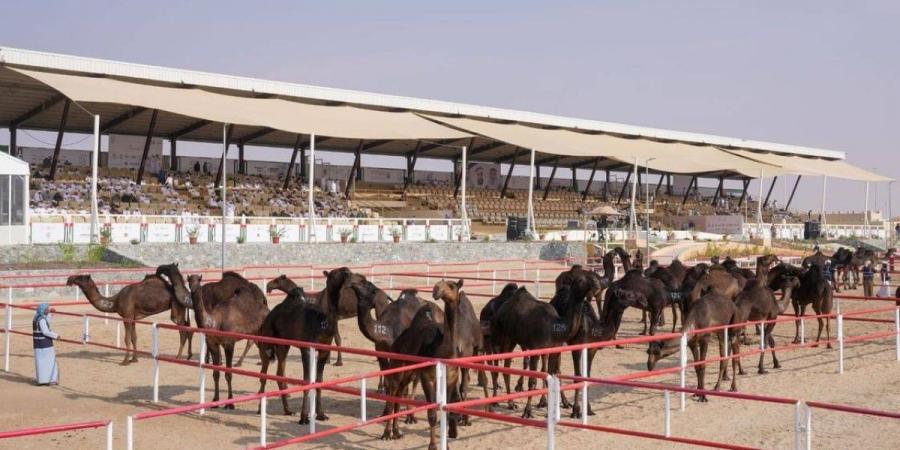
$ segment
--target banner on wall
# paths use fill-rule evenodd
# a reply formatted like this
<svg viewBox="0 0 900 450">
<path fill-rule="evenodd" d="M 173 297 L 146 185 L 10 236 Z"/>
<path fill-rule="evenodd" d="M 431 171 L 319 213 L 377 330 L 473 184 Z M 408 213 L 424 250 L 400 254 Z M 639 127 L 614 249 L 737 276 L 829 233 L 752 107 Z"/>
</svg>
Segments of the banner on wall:
<svg viewBox="0 0 900 450">
<path fill-rule="evenodd" d="M 380 184 L 402 184 L 404 181 L 405 171 L 401 169 L 377 168 L 362 168 L 362 181 Z"/>
<path fill-rule="evenodd" d="M 501 185 L 500 165 L 496 163 L 479 162 L 481 163 L 470 164 L 470 168 L 467 173 L 467 186 L 471 187 L 487 189 L 499 189 Z"/>
<path fill-rule="evenodd" d="M 108 164 L 110 168 L 121 168 L 138 169 L 142 158 L 146 137 L 110 134 L 108 144 Z M 163 158 L 162 147 L 162 138 L 152 138 L 149 147 L 147 160 L 145 168 L 147 172 L 152 174 L 168 166 L 168 160 Z"/>
<path fill-rule="evenodd" d="M 449 172 L 427 171 L 421 170 L 416 170 L 414 173 L 415 183 L 425 185 L 448 185 L 452 183 L 452 174 Z"/>
</svg>

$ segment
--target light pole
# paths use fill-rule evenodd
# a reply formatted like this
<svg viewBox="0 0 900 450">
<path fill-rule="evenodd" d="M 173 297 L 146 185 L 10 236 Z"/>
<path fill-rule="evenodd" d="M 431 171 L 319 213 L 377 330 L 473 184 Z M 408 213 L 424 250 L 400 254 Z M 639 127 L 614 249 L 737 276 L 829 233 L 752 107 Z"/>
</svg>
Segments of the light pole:
<svg viewBox="0 0 900 450">
<path fill-rule="evenodd" d="M 645 235 L 645 257 L 648 264 L 649 264 L 650 259 L 650 202 L 649 163 L 657 158 L 648 158 L 645 164 L 645 175 L 644 179 L 645 187 L 645 226 L 646 230 Z"/>
<path fill-rule="evenodd" d="M 895 238 L 894 233 L 892 211 L 892 186 L 894 182 L 893 180 L 888 182 L 888 194 L 887 192 L 888 206 L 887 208 L 888 212 L 888 227 L 887 234 L 888 238 L 887 242 L 886 249 L 893 247 Z"/>
</svg>

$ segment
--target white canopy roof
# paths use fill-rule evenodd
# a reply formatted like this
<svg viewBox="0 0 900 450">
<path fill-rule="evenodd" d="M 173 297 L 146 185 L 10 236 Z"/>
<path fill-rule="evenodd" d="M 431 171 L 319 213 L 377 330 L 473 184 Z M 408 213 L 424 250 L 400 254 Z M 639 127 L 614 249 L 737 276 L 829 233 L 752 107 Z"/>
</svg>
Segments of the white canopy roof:
<svg viewBox="0 0 900 450">
<path fill-rule="evenodd" d="M 888 181 L 892 179 L 860 168 L 840 160 L 831 160 L 799 156 L 793 156 L 768 153 L 753 152 L 745 150 L 727 150 L 730 153 L 769 164 L 780 166 L 785 173 L 801 175 L 824 176 L 858 181 L 875 182 L 882 182 Z M 778 175 L 778 173 L 771 173 L 766 172 L 765 176 Z"/>
<path fill-rule="evenodd" d="M 29 175 L 29 167 L 28 163 L 20 159 L 13 157 L 6 153 L 0 152 L 0 175 Z"/>
</svg>

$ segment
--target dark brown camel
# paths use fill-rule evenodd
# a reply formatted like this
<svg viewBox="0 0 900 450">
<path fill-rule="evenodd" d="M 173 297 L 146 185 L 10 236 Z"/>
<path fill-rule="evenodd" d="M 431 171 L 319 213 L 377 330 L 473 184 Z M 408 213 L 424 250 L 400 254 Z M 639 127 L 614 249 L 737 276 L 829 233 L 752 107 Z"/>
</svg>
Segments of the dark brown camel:
<svg viewBox="0 0 900 450">
<path fill-rule="evenodd" d="M 800 286 L 793 289 L 791 298 L 795 316 L 799 317 L 804 315 L 807 305 L 811 305 L 816 315 L 832 313 L 833 293 L 824 275 L 820 266 L 812 264 L 799 278 Z M 817 318 L 818 326 L 816 342 L 820 340 L 824 323 L 826 331 L 827 348 L 832 348 L 830 341 L 830 318 Z M 792 343 L 800 343 L 799 329 L 799 320 L 796 324 L 795 337 Z"/>
<path fill-rule="evenodd" d="M 221 280 L 202 285 L 204 299 L 207 305 L 207 310 L 212 311 L 219 303 L 231 298 L 238 289 L 242 290 L 245 294 L 239 297 L 244 300 L 252 301 L 267 308 L 267 300 L 261 289 L 255 284 L 247 280 L 241 275 L 231 271 L 227 271 L 222 274 Z M 176 264 L 160 265 L 156 271 L 157 275 L 164 276 L 172 280 L 172 274 L 177 272 L 181 275 Z M 240 367 L 249 350 L 255 343 L 248 341 L 236 365 Z M 198 327 L 202 327 L 199 322 L 195 320 Z"/>
<path fill-rule="evenodd" d="M 623 300 L 615 303 L 608 319 L 603 321 L 586 316 L 585 321 L 577 335 L 567 343 L 571 345 L 585 343 L 591 343 L 609 341 L 615 336 L 617 326 L 626 308 L 638 303 L 646 301 L 641 294 L 629 291 L 618 292 L 616 297 Z M 572 351 L 572 358 L 576 377 L 581 375 L 581 351 Z M 582 376 L 590 377 L 593 359 L 600 348 L 590 348 L 587 352 L 587 373 Z M 580 396 L 575 394 L 571 418 L 581 417 Z M 589 402 L 587 408 L 588 415 L 595 415 Z"/>
<path fill-rule="evenodd" d="M 230 298 L 220 302 L 212 308 L 205 303 L 204 294 L 201 284 L 202 276 L 195 274 L 188 276 L 188 284 L 192 293 L 193 306 L 197 323 L 199 328 L 235 333 L 250 334 L 258 334 L 261 326 L 269 311 L 267 305 L 259 303 L 255 297 L 255 293 L 238 288 Z M 207 349 L 215 366 L 222 366 L 222 348 L 224 351 L 226 368 L 233 367 L 234 346 L 238 339 L 210 334 L 206 334 Z M 219 384 L 221 371 L 213 369 L 213 376 L 215 392 L 212 402 L 218 401 L 220 393 Z M 228 399 L 233 399 L 232 382 L 232 372 L 226 372 L 225 377 L 228 390 Z M 227 404 L 224 409 L 235 409 L 234 404 Z M 170 277 L 174 282 L 177 278 Z"/>
<path fill-rule="evenodd" d="M 730 324 L 735 310 L 735 304 L 729 297 L 713 292 L 709 292 L 697 301 L 685 317 L 682 329 L 682 333 L 689 333 L 694 330 L 702 329 Z M 654 370 L 656 363 L 663 358 L 678 352 L 680 347 L 680 338 L 675 338 L 660 342 L 650 342 L 648 350 L 648 359 L 647 364 L 648 370 Z M 688 344 L 694 361 L 705 361 L 711 333 L 688 334 Z M 705 364 L 695 365 L 698 389 L 705 389 Z M 719 390 L 727 365 L 726 360 L 722 359 L 719 366 L 719 372 L 714 390 Z M 725 357 L 724 330 L 715 332 L 718 343 L 720 356 Z M 699 402 L 706 402 L 708 398 L 704 394 L 693 395 Z"/>
<path fill-rule="evenodd" d="M 518 345 L 524 350 L 547 348 L 561 345 L 569 341 L 579 332 L 584 320 L 585 295 L 588 289 L 586 280 L 580 280 L 569 286 L 565 286 L 555 294 L 554 299 L 559 306 L 554 306 L 536 299 L 522 287 L 496 311 L 491 323 L 491 334 L 494 353 L 503 353 L 511 351 Z M 548 368 L 548 355 L 541 356 L 542 370 L 552 374 L 559 372 L 559 355 L 554 355 Z M 528 418 L 532 417 L 532 397 L 528 397 L 523 417 Z M 537 370 L 537 358 L 531 358 L 529 362 L 530 370 Z M 510 374 L 504 374 L 505 387 L 510 391 Z M 535 378 L 530 378 L 528 390 L 533 390 L 536 383 Z M 505 362 L 505 367 L 509 367 L 511 362 L 508 358 Z M 515 409 L 515 405 L 511 400 L 508 407 Z M 497 373 L 492 373 L 495 387 Z"/>
<path fill-rule="evenodd" d="M 799 281 L 796 277 L 784 276 L 780 287 L 782 294 L 781 299 L 777 300 L 771 289 L 756 282 L 751 288 L 741 293 L 735 301 L 735 312 L 732 323 L 737 324 L 760 320 L 774 320 L 785 311 L 792 295 L 792 290 L 799 286 Z M 763 328 L 765 341 L 762 348 L 772 348 L 772 359 L 774 368 L 780 368 L 780 364 L 774 351 L 775 343 L 773 332 L 776 323 L 766 323 Z M 733 353 L 739 354 L 744 331 L 742 328 L 734 328 L 734 335 L 731 339 Z M 744 374 L 740 359 L 735 357 L 732 361 L 733 374 L 731 390 L 736 391 L 736 374 Z M 765 352 L 761 352 L 758 365 L 758 373 L 763 374 L 767 372 L 764 367 L 764 360 Z M 766 279 L 766 275 L 761 275 L 760 279 Z"/>
<path fill-rule="evenodd" d="M 341 294 L 348 291 L 341 290 L 351 282 L 365 280 L 363 276 L 352 273 L 347 267 L 323 272 L 326 278 L 326 288 L 319 292 L 319 299 L 307 301 L 301 288 L 292 289 L 285 300 L 274 308 L 266 317 L 261 327 L 260 334 L 269 337 L 323 344 L 331 344 L 336 333 L 338 317 L 337 312 Z M 261 373 L 267 373 L 269 364 L 273 357 L 277 359 L 277 376 L 283 376 L 290 346 L 260 344 L 262 362 Z M 322 381 L 324 368 L 330 354 L 329 350 L 317 350 L 317 367 L 309 367 L 309 349 L 305 346 L 301 351 L 304 379 L 310 381 L 311 370 L 316 370 L 316 381 Z M 321 389 L 316 389 L 316 419 L 324 421 L 329 419 L 324 412 L 324 407 L 321 401 Z M 304 390 L 301 411 L 300 425 L 310 422 L 307 408 L 309 392 Z M 287 403 L 287 395 L 282 395 L 282 404 L 286 415 L 292 414 Z M 265 391 L 266 381 L 263 377 L 260 381 L 260 393 Z M 286 384 L 278 382 L 279 389 L 284 389 Z M 328 301 L 323 301 L 321 297 L 326 297 Z M 321 309 L 322 304 L 327 308 Z"/>
<path fill-rule="evenodd" d="M 508 300 L 512 297 L 519 288 L 516 283 L 508 283 L 497 296 L 488 301 L 482 309 L 479 316 L 483 338 L 485 354 L 492 354 L 494 349 L 491 337 L 491 322 L 497 310 Z M 499 361 L 491 360 L 486 363 L 497 367 Z M 497 391 L 496 378 L 494 378 L 495 383 L 493 387 L 495 394 Z M 483 386 L 486 385 L 486 380 L 479 380 Z"/>
<path fill-rule="evenodd" d="M 649 313 L 644 318 L 644 328 L 641 334 L 647 334 L 649 325 L 649 334 L 654 335 L 661 319 L 663 309 L 667 306 L 671 306 L 673 317 L 673 330 L 677 322 L 677 311 L 683 296 L 679 290 L 670 290 L 663 281 L 655 278 L 644 277 L 640 270 L 631 270 L 620 279 L 614 282 L 606 292 L 600 317 L 605 321 L 610 321 L 609 315 L 612 310 L 611 303 L 623 300 L 615 295 L 620 292 L 627 291 L 637 292 L 643 295 L 643 301 L 631 305 Z"/>
<path fill-rule="evenodd" d="M 188 326 L 186 310 L 191 304 L 191 299 L 184 285 L 172 285 L 162 278 L 154 275 L 149 275 L 141 281 L 126 286 L 113 296 L 107 297 L 102 295 L 90 275 L 77 275 L 67 278 L 67 286 L 78 286 L 92 306 L 101 312 L 117 314 L 124 319 L 123 325 L 125 332 L 125 357 L 121 364 L 126 365 L 137 360 L 137 344 L 136 321 L 171 309 L 171 320 L 177 325 Z M 177 357 L 181 356 L 183 347 L 187 342 L 189 358 L 191 353 L 190 346 L 190 334 L 183 331 L 180 335 L 180 345 Z"/>
<path fill-rule="evenodd" d="M 458 295 L 463 284 L 462 280 L 455 282 L 442 280 L 435 285 L 432 295 L 434 299 L 442 299 L 445 304 L 445 319 L 442 325 L 434 321 L 430 311 L 424 308 L 418 311 L 411 324 L 395 341 L 391 347 L 391 352 L 423 357 L 448 359 L 459 357 L 461 325 L 458 321 L 460 304 Z M 388 396 L 401 397 L 413 379 L 417 377 L 421 383 L 427 402 L 434 402 L 436 398 L 436 376 L 434 366 L 413 371 L 400 372 L 387 378 Z M 459 370 L 453 366 L 446 366 L 447 394 L 451 403 L 460 400 L 459 379 Z M 436 450 L 438 438 L 437 427 L 437 415 L 434 409 L 428 409 L 428 416 L 430 431 L 429 450 Z M 389 440 L 402 438 L 397 418 L 395 418 L 387 421 L 381 439 Z M 448 437 L 457 438 L 458 416 L 450 413 Z M 393 414 L 399 411 L 399 404 L 386 402 L 383 415 Z M 391 368 L 409 365 L 407 361 L 393 359 L 388 362 Z"/>
</svg>

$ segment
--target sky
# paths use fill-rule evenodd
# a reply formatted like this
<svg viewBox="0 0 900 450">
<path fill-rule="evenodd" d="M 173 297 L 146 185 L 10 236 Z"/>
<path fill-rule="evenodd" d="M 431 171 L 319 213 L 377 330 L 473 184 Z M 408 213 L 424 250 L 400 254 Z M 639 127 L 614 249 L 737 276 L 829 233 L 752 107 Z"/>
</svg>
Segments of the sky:
<svg viewBox="0 0 900 450">
<path fill-rule="evenodd" d="M 444 100 L 845 151 L 850 163 L 900 179 L 900 2 L 894 1 L 644 1 L 458 1 L 450 2 L 395 1 L 123 2 L 80 1 L 14 2 L 4 8 L 6 19 L 0 30 L 0 45 L 276 80 Z M 828 210 L 862 210 L 865 186 L 861 183 L 828 179 Z M 819 209 L 822 179 L 808 178 L 801 182 L 794 202 L 797 209 Z M 872 207 L 887 208 L 887 185 L 872 186 Z M 780 180 L 772 195 L 782 204 L 793 180 Z M 900 192 L 895 185 L 893 211 L 900 214 Z M 20 145 L 33 145 L 25 137 Z"/>
</svg>

